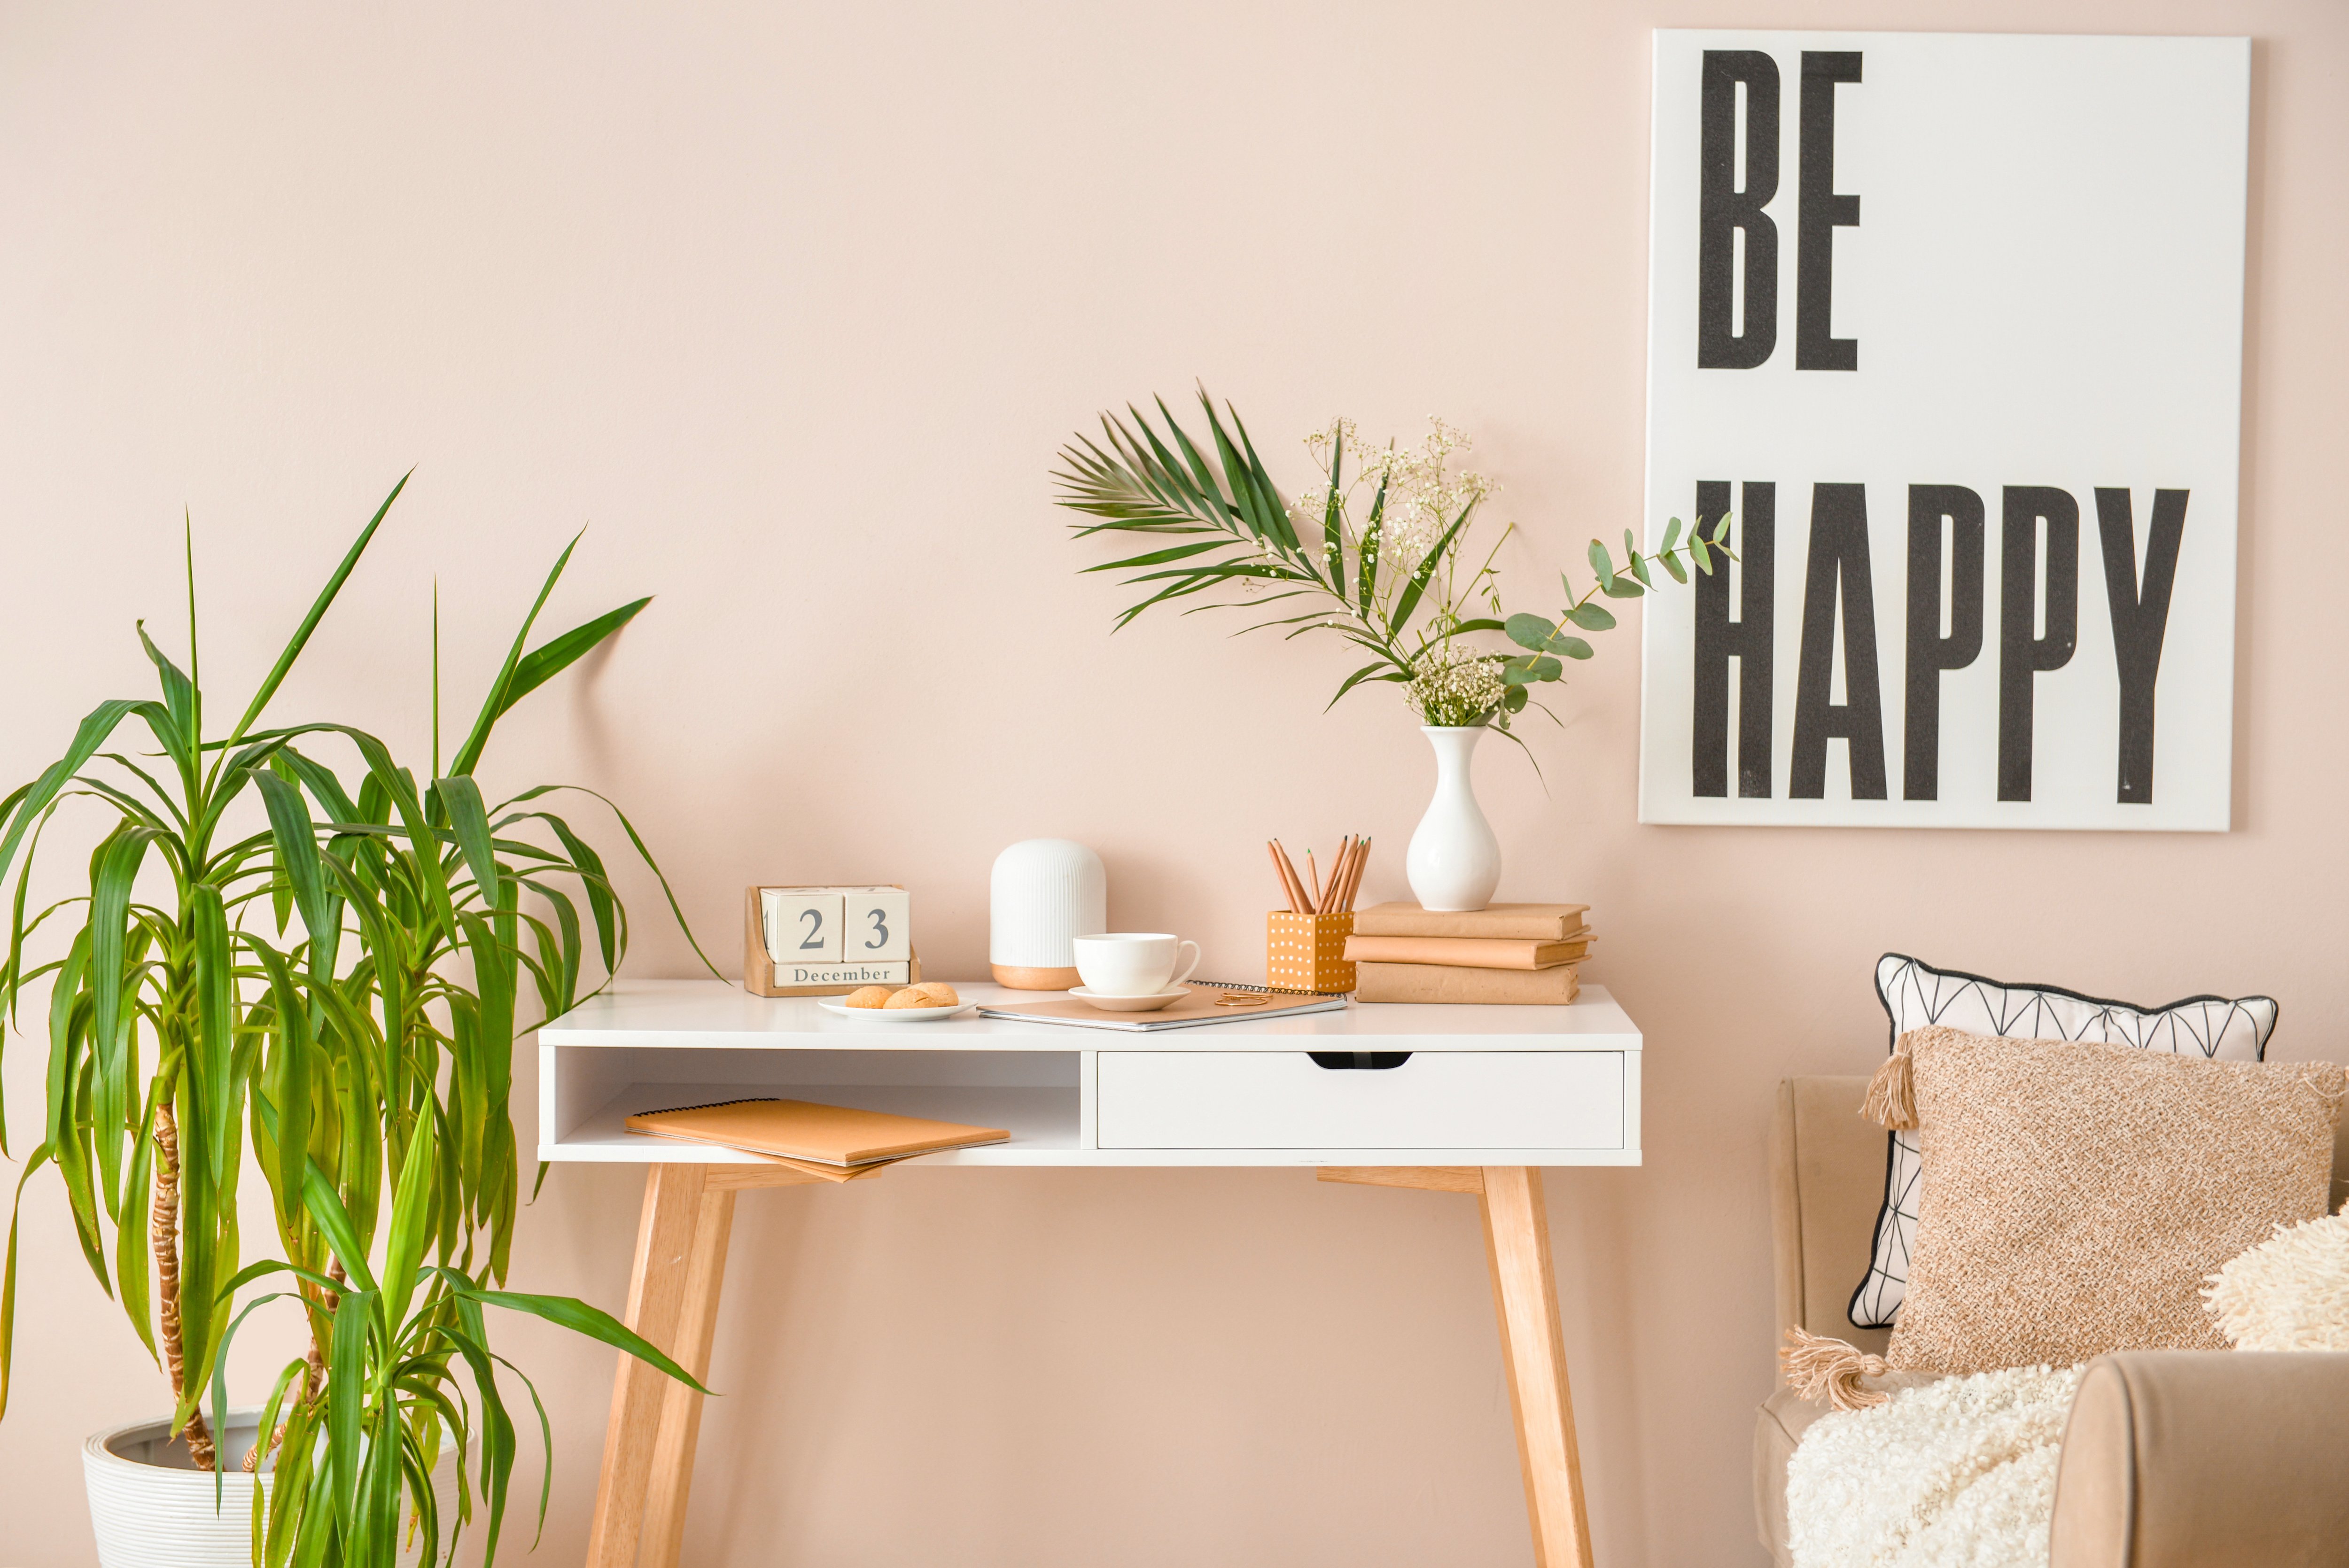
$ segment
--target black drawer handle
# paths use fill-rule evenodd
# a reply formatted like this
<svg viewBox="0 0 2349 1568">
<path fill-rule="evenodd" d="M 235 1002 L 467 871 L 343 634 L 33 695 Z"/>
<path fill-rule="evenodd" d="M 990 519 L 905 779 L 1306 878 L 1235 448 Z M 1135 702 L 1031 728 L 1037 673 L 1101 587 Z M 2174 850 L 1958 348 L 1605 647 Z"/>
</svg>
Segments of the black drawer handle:
<svg viewBox="0 0 2349 1568">
<path fill-rule="evenodd" d="M 1326 1051 L 1308 1053 L 1316 1066 L 1329 1070 L 1385 1070 L 1398 1068 L 1409 1060 L 1413 1053 L 1408 1051 L 1340 1052 Z"/>
</svg>

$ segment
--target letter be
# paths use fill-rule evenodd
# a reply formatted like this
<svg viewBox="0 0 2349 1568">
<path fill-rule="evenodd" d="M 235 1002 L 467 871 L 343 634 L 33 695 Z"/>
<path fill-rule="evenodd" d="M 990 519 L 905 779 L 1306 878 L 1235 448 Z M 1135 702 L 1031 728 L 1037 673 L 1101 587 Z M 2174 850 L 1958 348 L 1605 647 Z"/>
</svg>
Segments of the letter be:
<svg viewBox="0 0 2349 1568">
<path fill-rule="evenodd" d="M 1777 193 L 1780 138 L 1780 77 L 1775 61 L 1765 52 L 1744 50 L 1706 50 L 1703 55 L 1701 105 L 1700 234 L 1698 260 L 1698 364 L 1701 368 L 1752 368 L 1766 361 L 1775 348 L 1777 322 L 1777 229 L 1763 209 Z M 1732 333 L 1736 293 L 1734 235 L 1744 233 L 1743 334 Z M 1742 173 L 1736 167 L 1736 87 L 1746 87 L 1745 160 Z"/>
</svg>

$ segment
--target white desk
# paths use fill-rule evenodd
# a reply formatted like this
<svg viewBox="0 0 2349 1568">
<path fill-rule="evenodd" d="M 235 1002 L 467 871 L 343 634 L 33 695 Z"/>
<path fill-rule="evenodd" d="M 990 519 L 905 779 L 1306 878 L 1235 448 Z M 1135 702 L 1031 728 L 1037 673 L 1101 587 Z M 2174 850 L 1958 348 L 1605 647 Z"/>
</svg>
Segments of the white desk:
<svg viewBox="0 0 2349 1568">
<path fill-rule="evenodd" d="M 735 1193 L 744 1188 L 827 1183 L 745 1152 L 633 1136 L 621 1124 L 637 1109 L 773 1094 L 1009 1129 L 1009 1142 L 921 1157 L 906 1164 L 1067 1166 L 1315 1166 L 1322 1179 L 1471 1193 L 1480 1197 L 1539 1568 L 1591 1563 L 1538 1172 L 1539 1166 L 1640 1163 L 1640 1034 L 1604 989 L 1588 985 L 1573 1006 L 1351 1006 L 1344 1011 L 1139 1034 L 965 1016 L 936 1024 L 840 1018 L 804 998 L 762 999 L 716 981 L 630 982 L 539 1029 L 541 1160 L 647 1164 L 647 1188 L 626 1312 L 628 1324 L 699 1377 L 706 1375 Z M 678 1560 L 700 1398 L 630 1357 L 619 1365 L 589 1553 L 590 1568 L 669 1568 Z M 1038 999 L 984 983 L 955 983 L 967 1001 Z"/>
</svg>

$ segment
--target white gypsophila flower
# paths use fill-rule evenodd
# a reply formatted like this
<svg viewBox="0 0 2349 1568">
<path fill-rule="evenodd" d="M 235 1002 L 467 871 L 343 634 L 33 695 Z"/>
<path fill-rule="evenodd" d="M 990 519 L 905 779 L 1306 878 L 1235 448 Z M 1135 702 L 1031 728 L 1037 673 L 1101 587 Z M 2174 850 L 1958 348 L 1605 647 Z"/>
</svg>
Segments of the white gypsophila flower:
<svg viewBox="0 0 2349 1568">
<path fill-rule="evenodd" d="M 1390 552 L 1414 561 L 1426 553 L 1465 511 L 1495 494 L 1497 488 L 1485 476 L 1469 471 L 1452 472 L 1449 467 L 1454 453 L 1471 449 L 1471 438 L 1438 417 L 1430 417 L 1430 433 L 1417 448 L 1389 447 L 1364 458 L 1364 478 L 1373 483 L 1383 482 L 1387 489 L 1386 515 Z"/>
<path fill-rule="evenodd" d="M 1498 658 L 1464 650 L 1445 649 L 1422 658 L 1406 687 L 1406 703 L 1423 724 L 1438 727 L 1464 727 L 1484 723 L 1498 707 L 1507 692 Z"/>
</svg>

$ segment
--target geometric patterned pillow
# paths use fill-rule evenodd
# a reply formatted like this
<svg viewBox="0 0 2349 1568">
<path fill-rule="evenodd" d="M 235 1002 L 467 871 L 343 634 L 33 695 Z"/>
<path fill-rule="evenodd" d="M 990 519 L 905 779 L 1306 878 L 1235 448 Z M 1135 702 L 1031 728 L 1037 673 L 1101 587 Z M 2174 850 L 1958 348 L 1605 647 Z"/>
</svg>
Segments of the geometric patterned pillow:
<svg viewBox="0 0 2349 1568">
<path fill-rule="evenodd" d="M 2227 999 L 2201 995 L 2154 1008 L 2096 998 L 2050 985 L 2012 985 L 1959 972 L 1939 970 L 1908 956 L 1887 953 L 1876 966 L 1877 991 L 1889 1019 L 1891 1042 L 1910 1030 L 1938 1025 L 1984 1036 L 2127 1045 L 2159 1053 L 2250 1062 L 2261 1061 L 2277 1022 L 2278 1004 L 2268 996 Z M 1889 1327 L 1904 1295 L 1925 1174 L 1917 1131 L 1897 1130 L 1889 1134 L 1885 1198 L 1877 1222 L 1870 1269 L 1853 1295 L 1847 1315 L 1857 1327 Z"/>
</svg>

